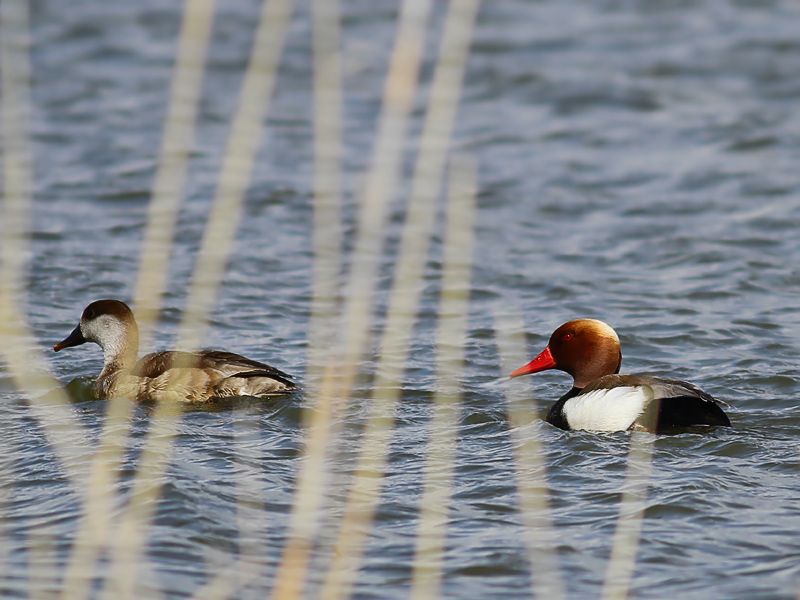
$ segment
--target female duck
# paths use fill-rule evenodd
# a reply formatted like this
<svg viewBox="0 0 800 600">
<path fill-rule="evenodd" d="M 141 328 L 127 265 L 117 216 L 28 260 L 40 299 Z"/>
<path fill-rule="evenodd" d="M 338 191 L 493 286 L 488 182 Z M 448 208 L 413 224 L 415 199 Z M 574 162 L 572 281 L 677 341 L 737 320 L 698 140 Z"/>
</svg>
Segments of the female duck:
<svg viewBox="0 0 800 600">
<path fill-rule="evenodd" d="M 98 398 L 123 397 L 146 401 L 173 401 L 189 403 L 202 402 L 217 398 L 239 396 L 260 396 L 297 389 L 291 376 L 273 367 L 233 353 L 210 350 L 194 352 L 165 351 L 148 354 L 137 361 L 139 340 L 138 328 L 132 312 L 126 304 L 117 300 L 108 299 L 92 302 L 83 312 L 79 324 L 68 337 L 54 346 L 55 351 L 89 342 L 97 343 L 104 352 L 104 366 L 95 384 Z"/>
<path fill-rule="evenodd" d="M 672 432 L 698 425 L 717 426 L 731 426 L 730 421 L 720 406 L 720 402 L 690 383 L 644 375 L 618 375 L 622 359 L 620 343 L 616 332 L 604 322 L 592 319 L 577 319 L 561 325 L 552 335 L 546 348 L 530 362 L 511 373 L 511 378 L 555 368 L 573 376 L 573 387 L 551 407 L 546 420 L 560 429 L 604 431 L 641 430 L 657 433 Z"/>
</svg>

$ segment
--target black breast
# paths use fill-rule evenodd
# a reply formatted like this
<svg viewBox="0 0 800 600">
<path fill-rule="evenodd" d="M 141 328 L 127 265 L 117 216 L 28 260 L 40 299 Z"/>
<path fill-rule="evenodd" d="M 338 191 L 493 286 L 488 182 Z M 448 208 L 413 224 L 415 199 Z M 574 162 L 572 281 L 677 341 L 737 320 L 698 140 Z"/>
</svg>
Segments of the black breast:
<svg viewBox="0 0 800 600">
<path fill-rule="evenodd" d="M 569 430 L 571 429 L 566 419 L 563 414 L 563 407 L 568 400 L 576 396 L 582 392 L 582 388 L 573 387 L 556 402 L 550 409 L 547 416 L 546 421 L 551 424 L 563 430 Z"/>
</svg>

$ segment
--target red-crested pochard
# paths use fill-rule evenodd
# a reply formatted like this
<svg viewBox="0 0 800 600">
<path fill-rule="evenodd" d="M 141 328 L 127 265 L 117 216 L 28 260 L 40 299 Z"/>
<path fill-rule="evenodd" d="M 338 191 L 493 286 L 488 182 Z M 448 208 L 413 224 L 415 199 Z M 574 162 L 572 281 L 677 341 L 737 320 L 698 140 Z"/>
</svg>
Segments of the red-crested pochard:
<svg viewBox="0 0 800 600">
<path fill-rule="evenodd" d="M 573 387 L 551 407 L 546 420 L 557 427 L 567 430 L 609 431 L 642 430 L 656 433 L 675 432 L 693 426 L 731 426 L 730 421 L 720 406 L 720 402 L 690 383 L 645 375 L 618 375 L 622 359 L 620 342 L 616 332 L 604 322 L 593 319 L 576 319 L 561 325 L 552 335 L 545 349 L 530 362 L 511 373 L 511 378 L 551 369 L 563 370 L 574 378 Z"/>
<path fill-rule="evenodd" d="M 93 302 L 85 308 L 78 325 L 69 336 L 52 348 L 56 351 L 90 342 L 98 344 L 104 352 L 104 366 L 94 386 L 98 398 L 123 397 L 145 401 L 171 401 L 191 403 L 226 397 L 247 396 L 262 396 L 296 389 L 291 376 L 269 365 L 229 352 L 210 350 L 194 352 L 165 351 L 148 354 L 137 361 L 139 341 L 138 328 L 132 312 L 126 304 L 118 300 L 106 299 Z"/>
</svg>

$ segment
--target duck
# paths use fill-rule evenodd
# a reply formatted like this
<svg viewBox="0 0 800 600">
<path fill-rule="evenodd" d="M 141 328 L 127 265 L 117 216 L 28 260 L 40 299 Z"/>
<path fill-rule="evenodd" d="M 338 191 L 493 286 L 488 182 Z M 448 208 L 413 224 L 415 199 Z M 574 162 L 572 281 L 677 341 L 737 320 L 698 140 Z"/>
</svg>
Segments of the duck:
<svg viewBox="0 0 800 600">
<path fill-rule="evenodd" d="M 572 376 L 573 387 L 551 407 L 546 418 L 547 422 L 563 430 L 582 430 L 602 432 L 619 431 L 646 431 L 652 433 L 677 433 L 696 426 L 716 426 L 731 427 L 731 422 L 722 408 L 723 403 L 691 383 L 643 374 L 620 375 L 622 356 L 620 340 L 614 329 L 602 320 L 579 318 L 564 323 L 553 332 L 546 347 L 534 359 L 510 373 L 512 378 L 552 369 L 560 370 Z"/>
<path fill-rule="evenodd" d="M 79 323 L 67 337 L 53 346 L 55 352 L 89 342 L 99 345 L 103 351 L 104 361 L 102 370 L 94 383 L 94 391 L 98 399 L 125 397 L 142 401 L 167 401 L 185 403 L 199 403 L 228 397 L 249 396 L 257 397 L 292 391 L 297 388 L 292 376 L 274 367 L 231 352 L 207 349 L 195 352 L 175 351 L 160 351 L 138 358 L 139 344 L 139 331 L 133 312 L 127 304 L 117 299 L 102 299 L 90 303 L 83 311 Z"/>
</svg>

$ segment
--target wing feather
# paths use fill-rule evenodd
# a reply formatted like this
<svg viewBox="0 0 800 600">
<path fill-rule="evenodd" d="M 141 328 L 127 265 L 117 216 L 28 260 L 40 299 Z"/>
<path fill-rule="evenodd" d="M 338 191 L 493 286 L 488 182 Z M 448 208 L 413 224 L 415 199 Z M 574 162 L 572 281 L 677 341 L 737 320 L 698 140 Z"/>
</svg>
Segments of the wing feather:
<svg viewBox="0 0 800 600">
<path fill-rule="evenodd" d="M 291 388 L 295 386 L 292 376 L 272 366 L 234 353 L 217 350 L 206 349 L 198 352 L 165 351 L 149 354 L 141 358 L 133 368 L 131 374 L 135 376 L 147 378 L 158 378 L 171 370 L 181 368 L 195 368 L 218 373 L 221 378 L 236 376 L 246 373 L 258 372 L 259 376 L 271 378 L 284 384 Z"/>
</svg>

